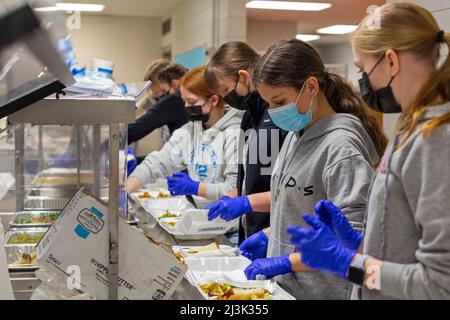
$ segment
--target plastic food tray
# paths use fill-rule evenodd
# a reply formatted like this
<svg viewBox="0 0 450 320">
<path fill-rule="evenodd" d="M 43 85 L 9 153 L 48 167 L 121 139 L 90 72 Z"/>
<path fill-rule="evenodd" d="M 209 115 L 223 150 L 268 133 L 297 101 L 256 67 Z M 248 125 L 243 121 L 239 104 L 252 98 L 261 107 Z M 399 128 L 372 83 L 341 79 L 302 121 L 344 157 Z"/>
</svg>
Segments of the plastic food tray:
<svg viewBox="0 0 450 320">
<path fill-rule="evenodd" d="M 173 211 L 181 211 L 186 210 L 192 208 L 192 206 L 185 197 L 172 197 L 166 198 L 148 199 L 144 198 L 144 199 L 138 198 L 142 193 L 147 192 L 152 195 L 156 195 L 159 191 L 149 190 L 143 190 L 137 193 L 133 193 L 131 196 L 132 200 L 139 204 L 144 210 L 152 215 L 156 219 L 160 216 L 162 211 L 170 210 Z"/>
<path fill-rule="evenodd" d="M 185 259 L 185 263 L 187 264 L 189 269 L 186 276 L 191 285 L 195 286 L 206 300 L 214 300 L 205 293 L 200 287 L 203 284 L 211 282 L 216 282 L 227 283 L 233 286 L 241 288 L 264 288 L 270 292 L 273 300 L 295 300 L 292 296 L 282 289 L 279 285 L 272 281 L 247 281 L 244 271 L 251 263 L 251 261 L 244 257 L 240 256 L 241 257 L 217 257 L 201 258 L 189 257 Z"/>
<path fill-rule="evenodd" d="M 213 239 L 228 232 L 232 228 L 236 225 L 236 222 L 226 222 L 220 219 L 217 219 L 213 221 L 208 221 L 208 210 L 203 210 L 191 209 L 181 212 L 181 217 L 178 221 L 175 227 L 171 227 L 162 220 L 159 221 L 160 226 L 170 234 L 181 240 L 200 240 Z"/>
</svg>

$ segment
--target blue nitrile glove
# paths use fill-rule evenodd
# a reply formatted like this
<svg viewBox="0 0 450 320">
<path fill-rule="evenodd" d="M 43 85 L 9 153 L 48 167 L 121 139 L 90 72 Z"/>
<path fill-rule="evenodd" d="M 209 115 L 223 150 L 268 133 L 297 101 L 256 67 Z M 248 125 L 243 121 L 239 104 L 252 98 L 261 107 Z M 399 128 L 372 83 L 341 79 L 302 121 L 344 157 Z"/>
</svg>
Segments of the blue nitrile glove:
<svg viewBox="0 0 450 320">
<path fill-rule="evenodd" d="M 220 216 L 223 220 L 227 221 L 231 221 L 240 217 L 246 213 L 254 211 L 253 210 L 247 196 L 240 197 L 236 198 L 232 198 L 225 196 L 218 201 L 210 205 L 205 209 L 209 210 L 208 218 L 209 222 L 214 220 Z"/>
<path fill-rule="evenodd" d="M 356 255 L 357 251 L 348 248 L 340 242 L 328 227 L 316 217 L 304 213 L 303 218 L 313 229 L 297 226 L 289 226 L 287 232 L 292 235 L 291 242 L 301 254 L 302 263 L 312 269 L 334 273 L 343 278 L 347 278 L 347 273 L 353 258 Z"/>
<path fill-rule="evenodd" d="M 200 182 L 194 181 L 185 173 L 181 172 L 177 172 L 171 177 L 167 177 L 167 179 L 169 190 L 172 196 L 194 195 L 198 195 L 198 191 Z"/>
<path fill-rule="evenodd" d="M 128 147 L 127 156 L 127 176 L 130 176 L 136 168 L 137 166 L 137 159 L 135 155 L 135 151 L 133 149 L 129 148 Z"/>
<path fill-rule="evenodd" d="M 349 248 L 355 250 L 359 249 L 362 239 L 362 234 L 353 229 L 353 228 L 345 216 L 339 208 L 334 205 L 331 201 L 325 200 L 321 200 L 315 207 L 315 214 L 326 226 L 330 228 L 340 242 L 341 242 Z"/>
<path fill-rule="evenodd" d="M 72 157 L 65 153 L 55 159 L 53 166 L 59 168 L 67 168 L 76 167 L 76 160 Z"/>
<path fill-rule="evenodd" d="M 241 244 L 239 248 L 243 256 L 244 256 L 253 261 L 257 260 L 255 259 L 265 258 L 267 254 L 268 242 L 268 238 L 264 232 L 265 231 L 259 231 L 258 233 L 254 234 L 247 239 Z"/>
<path fill-rule="evenodd" d="M 265 279 L 270 279 L 276 276 L 285 274 L 293 272 L 292 269 L 291 263 L 289 259 L 289 255 L 283 255 L 285 256 L 277 257 L 267 258 L 255 260 L 250 266 L 248 266 L 244 272 L 248 280 L 257 280 L 257 276 L 260 275 L 265 277 Z"/>
</svg>

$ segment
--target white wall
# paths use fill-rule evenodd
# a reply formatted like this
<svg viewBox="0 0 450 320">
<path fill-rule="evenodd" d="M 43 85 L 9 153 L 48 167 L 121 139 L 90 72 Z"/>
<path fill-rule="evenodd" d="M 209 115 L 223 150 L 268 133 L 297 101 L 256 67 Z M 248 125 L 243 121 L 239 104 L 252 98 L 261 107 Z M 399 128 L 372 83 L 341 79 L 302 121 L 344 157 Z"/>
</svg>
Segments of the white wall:
<svg viewBox="0 0 450 320">
<path fill-rule="evenodd" d="M 153 60 L 161 58 L 162 53 L 161 42 L 162 37 L 161 32 L 162 18 L 151 18 L 116 16 L 94 15 L 82 15 L 81 20 L 81 29 L 72 31 L 72 37 L 77 58 L 83 65 L 90 66 L 91 59 L 95 57 L 113 61 L 115 65 L 114 77 L 117 82 L 134 82 L 143 80 L 144 75 L 147 67 Z M 152 151 L 160 148 L 160 143 L 159 130 L 156 131 L 140 141 L 139 146 L 137 151 L 138 155 L 146 155 Z"/>
<path fill-rule="evenodd" d="M 349 41 L 344 43 L 331 45 L 319 46 L 318 48 L 325 63 L 328 64 L 346 64 L 348 72 L 348 78 L 353 84 L 356 88 L 358 85 L 358 81 L 361 76 L 358 71 L 353 62 L 353 55 L 351 45 Z M 314 41 L 310 44 L 314 45 Z"/>
<path fill-rule="evenodd" d="M 413 0 L 409 1 L 417 4 L 423 6 L 433 12 L 433 13 L 441 27 L 444 31 L 450 32 L 450 0 Z M 393 138 L 395 131 L 395 126 L 398 119 L 398 115 L 384 115 L 383 117 L 384 129 L 389 138 Z M 387 2 L 391 3 L 400 1 L 396 0 L 388 0 Z"/>
<path fill-rule="evenodd" d="M 168 15 L 164 17 L 164 20 L 170 17 L 172 21 L 172 32 L 162 38 L 162 43 L 163 47 L 171 45 L 172 47 L 172 55 L 175 56 L 177 55 L 201 46 L 211 46 L 213 37 L 213 1 L 209 0 L 190 0 L 186 1 L 181 1 Z"/>
<path fill-rule="evenodd" d="M 141 81 L 150 62 L 161 57 L 162 52 L 161 45 L 161 18 L 155 18 L 126 17 L 118 16 L 89 15 L 81 15 L 81 29 L 72 31 L 72 37 L 77 57 L 80 62 L 84 65 L 90 66 L 90 62 L 93 57 L 101 58 L 115 62 L 115 70 L 114 74 L 116 81 L 123 82 Z"/>
<path fill-rule="evenodd" d="M 247 24 L 247 42 L 256 49 L 259 53 L 265 52 L 272 44 L 278 40 L 294 38 L 297 33 L 297 22 L 271 21 L 265 21 L 253 19 L 248 19 Z"/>
<path fill-rule="evenodd" d="M 171 46 L 173 56 L 181 54 L 196 48 L 204 46 L 207 50 L 212 51 L 223 43 L 232 40 L 246 41 L 246 21 L 245 0 L 184 0 L 165 16 L 164 20 L 171 17 L 172 21 L 172 32 L 162 38 L 162 47 Z"/>
</svg>

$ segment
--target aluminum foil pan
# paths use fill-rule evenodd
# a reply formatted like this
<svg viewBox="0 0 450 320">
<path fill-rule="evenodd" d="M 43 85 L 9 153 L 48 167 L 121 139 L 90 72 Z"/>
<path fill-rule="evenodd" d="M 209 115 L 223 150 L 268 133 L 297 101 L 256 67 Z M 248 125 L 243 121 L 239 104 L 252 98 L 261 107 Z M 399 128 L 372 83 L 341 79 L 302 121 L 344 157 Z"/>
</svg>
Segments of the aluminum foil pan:
<svg viewBox="0 0 450 320">
<path fill-rule="evenodd" d="M 10 228 L 47 228 L 51 226 L 59 215 L 61 211 L 25 211 L 23 212 L 17 212 L 10 224 Z"/>
</svg>

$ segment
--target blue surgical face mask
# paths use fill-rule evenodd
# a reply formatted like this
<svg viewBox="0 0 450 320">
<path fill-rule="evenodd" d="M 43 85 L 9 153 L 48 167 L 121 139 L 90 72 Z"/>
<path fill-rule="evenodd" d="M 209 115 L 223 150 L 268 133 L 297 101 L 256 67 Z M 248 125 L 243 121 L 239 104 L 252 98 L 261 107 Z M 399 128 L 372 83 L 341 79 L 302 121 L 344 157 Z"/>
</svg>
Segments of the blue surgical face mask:
<svg viewBox="0 0 450 320">
<path fill-rule="evenodd" d="M 275 109 L 271 109 L 268 111 L 275 125 L 281 129 L 286 131 L 293 132 L 299 132 L 307 127 L 311 123 L 313 114 L 312 111 L 313 98 L 311 101 L 308 111 L 304 114 L 300 114 L 297 110 L 297 106 L 296 106 L 301 95 L 302 94 L 306 84 L 305 82 L 300 93 L 297 98 L 295 102 Z"/>
</svg>

